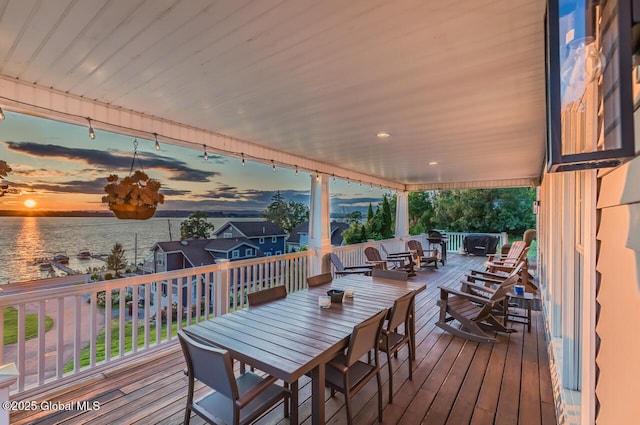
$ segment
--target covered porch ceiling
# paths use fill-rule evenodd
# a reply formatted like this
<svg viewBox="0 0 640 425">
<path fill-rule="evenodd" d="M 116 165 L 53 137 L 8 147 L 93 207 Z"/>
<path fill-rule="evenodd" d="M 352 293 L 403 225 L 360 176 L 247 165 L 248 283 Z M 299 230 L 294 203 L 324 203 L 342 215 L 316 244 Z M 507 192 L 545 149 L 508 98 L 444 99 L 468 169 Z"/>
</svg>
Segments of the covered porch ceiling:
<svg viewBox="0 0 640 425">
<path fill-rule="evenodd" d="M 246 153 L 248 159 L 270 161 L 407 190 L 445 188 L 515 186 L 535 184 L 543 169 L 545 128 L 544 42 L 543 21 L 545 1 L 483 0 L 467 1 L 357 0 L 246 0 L 224 1 L 194 0 L 0 0 L 0 107 L 87 125 L 82 117 L 92 116 L 98 129 L 130 129 L 173 136 L 173 143 L 203 145 L 232 154 Z M 391 137 L 377 138 L 379 132 L 388 132 Z"/>
</svg>

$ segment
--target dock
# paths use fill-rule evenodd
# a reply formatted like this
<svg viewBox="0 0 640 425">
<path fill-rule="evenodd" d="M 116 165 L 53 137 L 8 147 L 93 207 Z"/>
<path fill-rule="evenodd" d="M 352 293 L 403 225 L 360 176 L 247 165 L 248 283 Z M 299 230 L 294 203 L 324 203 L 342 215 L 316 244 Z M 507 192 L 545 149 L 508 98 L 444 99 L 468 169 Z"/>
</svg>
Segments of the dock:
<svg viewBox="0 0 640 425">
<path fill-rule="evenodd" d="M 61 270 L 69 275 L 81 274 L 82 272 L 75 270 L 64 264 L 51 260 L 50 262 L 52 266 Z"/>
</svg>

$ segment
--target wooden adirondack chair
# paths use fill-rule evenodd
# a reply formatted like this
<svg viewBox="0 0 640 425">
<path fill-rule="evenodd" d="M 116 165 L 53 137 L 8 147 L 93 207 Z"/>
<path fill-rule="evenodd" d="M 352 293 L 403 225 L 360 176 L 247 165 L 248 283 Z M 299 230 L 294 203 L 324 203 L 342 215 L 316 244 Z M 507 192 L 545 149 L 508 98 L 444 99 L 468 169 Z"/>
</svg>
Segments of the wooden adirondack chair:
<svg viewBox="0 0 640 425">
<path fill-rule="evenodd" d="M 328 255 L 331 262 L 335 268 L 335 272 L 336 276 L 340 276 L 352 274 L 358 274 L 371 275 L 372 269 L 377 266 L 373 264 L 366 264 L 354 266 L 344 266 L 342 262 L 338 256 L 334 252 L 326 255 Z"/>
<path fill-rule="evenodd" d="M 496 316 L 496 311 L 501 309 L 509 291 L 518 280 L 518 275 L 513 275 L 506 279 L 493 293 L 489 298 L 475 295 L 450 288 L 440 287 L 440 299 L 437 303 L 440 308 L 439 320 L 435 324 L 442 329 L 454 335 L 477 342 L 492 343 L 496 342 L 496 337 L 486 332 L 513 332 L 513 330 L 506 327 Z M 455 320 L 460 323 L 461 327 L 453 326 L 450 322 Z"/>
<path fill-rule="evenodd" d="M 439 259 L 437 250 L 423 250 L 422 245 L 419 241 L 415 240 L 409 240 L 407 243 L 408 249 L 415 252 L 416 258 L 416 263 L 420 269 L 423 265 L 427 268 L 430 264 L 437 269 Z"/>
</svg>

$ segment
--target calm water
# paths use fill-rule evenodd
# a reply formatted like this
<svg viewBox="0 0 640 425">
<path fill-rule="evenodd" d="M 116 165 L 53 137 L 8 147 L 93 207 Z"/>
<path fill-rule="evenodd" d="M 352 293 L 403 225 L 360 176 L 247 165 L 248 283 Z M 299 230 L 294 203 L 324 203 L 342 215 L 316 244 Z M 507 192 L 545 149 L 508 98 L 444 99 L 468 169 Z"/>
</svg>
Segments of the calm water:
<svg viewBox="0 0 640 425">
<path fill-rule="evenodd" d="M 44 278 L 49 273 L 40 271 L 39 266 L 33 264 L 34 258 L 51 257 L 56 253 L 63 252 L 70 257 L 69 267 L 84 272 L 90 267 L 103 267 L 105 262 L 97 259 L 85 260 L 78 260 L 75 255 L 82 250 L 87 250 L 94 254 L 108 254 L 116 242 L 122 243 L 128 262 L 133 263 L 136 258 L 139 264 L 148 255 L 154 243 L 169 240 L 170 227 L 172 240 L 178 240 L 180 235 L 180 224 L 183 218 L 154 218 L 145 221 L 129 220 L 119 220 L 109 217 L 96 218 L 74 217 L 0 217 L 0 284 Z M 229 220 L 258 220 L 254 218 L 248 219 L 209 218 L 209 222 L 217 229 Z M 61 276 L 65 274 L 56 269 L 56 276 Z M 136 234 L 137 236 L 137 258 L 136 255 Z"/>
</svg>

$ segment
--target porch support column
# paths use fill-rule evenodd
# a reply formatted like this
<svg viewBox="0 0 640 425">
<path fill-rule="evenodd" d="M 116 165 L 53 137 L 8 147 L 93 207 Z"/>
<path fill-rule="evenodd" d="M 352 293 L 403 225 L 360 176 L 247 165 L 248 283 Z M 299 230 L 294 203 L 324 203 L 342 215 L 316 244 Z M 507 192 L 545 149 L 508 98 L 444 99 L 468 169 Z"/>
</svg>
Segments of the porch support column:
<svg viewBox="0 0 640 425">
<path fill-rule="evenodd" d="M 309 265 L 309 275 L 312 276 L 322 273 L 322 259 L 324 255 L 332 251 L 330 229 L 330 209 L 329 186 L 329 179 L 327 175 L 323 174 L 316 175 L 312 173 L 311 178 L 310 208 L 309 229 L 309 250 L 315 250 L 315 255 L 311 257 Z"/>
<path fill-rule="evenodd" d="M 396 199 L 396 207 L 395 230 L 395 238 L 405 238 L 409 236 L 409 228 L 408 205 L 408 191 L 398 192 Z"/>
</svg>

